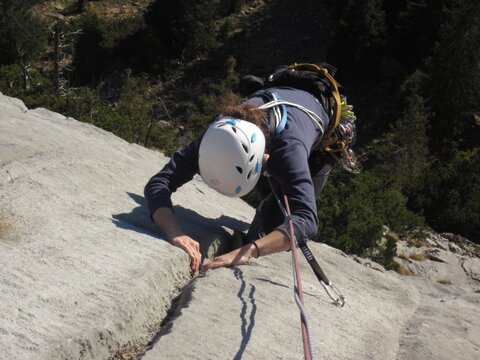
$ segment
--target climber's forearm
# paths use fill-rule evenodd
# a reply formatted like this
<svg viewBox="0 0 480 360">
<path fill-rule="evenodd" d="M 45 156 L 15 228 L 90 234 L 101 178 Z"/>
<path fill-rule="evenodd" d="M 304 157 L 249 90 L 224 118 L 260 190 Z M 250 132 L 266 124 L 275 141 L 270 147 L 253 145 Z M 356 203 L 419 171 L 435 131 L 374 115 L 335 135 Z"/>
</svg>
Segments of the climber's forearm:
<svg viewBox="0 0 480 360">
<path fill-rule="evenodd" d="M 282 231 L 278 230 L 275 230 L 263 237 L 257 240 L 256 241 L 261 257 L 268 255 L 284 251 L 290 250 L 291 246 L 290 245 L 290 240 L 289 236 Z M 256 256 L 255 252 L 253 255 Z"/>
<path fill-rule="evenodd" d="M 160 228 L 169 242 L 172 242 L 172 240 L 179 236 L 185 235 L 185 234 L 179 225 L 176 219 L 174 212 L 167 207 L 157 209 L 153 214 L 152 217 L 155 222 Z"/>
</svg>

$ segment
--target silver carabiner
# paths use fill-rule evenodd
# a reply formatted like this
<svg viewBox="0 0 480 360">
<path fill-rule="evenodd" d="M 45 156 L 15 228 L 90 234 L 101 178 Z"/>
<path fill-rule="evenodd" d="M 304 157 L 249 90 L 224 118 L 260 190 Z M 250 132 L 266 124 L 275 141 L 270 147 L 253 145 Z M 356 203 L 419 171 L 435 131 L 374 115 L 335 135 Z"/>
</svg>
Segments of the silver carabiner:
<svg viewBox="0 0 480 360">
<path fill-rule="evenodd" d="M 323 287 L 328 295 L 332 300 L 334 304 L 340 307 L 344 307 L 346 300 L 345 298 L 335 286 L 334 288 L 333 284 L 327 284 L 321 280 L 320 282 Z"/>
</svg>

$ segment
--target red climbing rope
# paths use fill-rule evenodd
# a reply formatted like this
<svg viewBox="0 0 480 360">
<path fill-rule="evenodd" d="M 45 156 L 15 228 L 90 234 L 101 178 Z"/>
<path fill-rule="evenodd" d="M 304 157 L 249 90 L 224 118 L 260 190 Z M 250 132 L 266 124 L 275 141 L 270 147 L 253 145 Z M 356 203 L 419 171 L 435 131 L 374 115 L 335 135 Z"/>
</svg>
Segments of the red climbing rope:
<svg viewBox="0 0 480 360">
<path fill-rule="evenodd" d="M 304 305 L 303 293 L 301 281 L 301 277 L 299 265 L 297 257 L 296 248 L 296 242 L 294 233 L 293 222 L 291 218 L 288 219 L 289 224 L 291 249 L 292 259 L 294 270 L 296 287 L 295 291 L 296 291 L 299 299 L 302 306 Z M 301 325 L 303 342 L 305 357 L 306 360 L 312 360 L 311 347 L 306 319 L 301 311 Z M 284 195 L 284 199 L 285 207 L 287 214 L 290 218 L 291 214 L 287 197 L 288 196 Z"/>
</svg>

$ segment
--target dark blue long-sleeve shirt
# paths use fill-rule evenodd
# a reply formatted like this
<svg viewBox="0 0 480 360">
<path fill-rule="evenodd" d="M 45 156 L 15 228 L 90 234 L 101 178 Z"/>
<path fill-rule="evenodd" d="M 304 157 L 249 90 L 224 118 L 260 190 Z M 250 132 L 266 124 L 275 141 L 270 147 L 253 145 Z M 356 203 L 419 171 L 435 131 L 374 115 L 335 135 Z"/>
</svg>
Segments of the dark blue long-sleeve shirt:
<svg viewBox="0 0 480 360">
<path fill-rule="evenodd" d="M 321 129 L 301 110 L 291 106 L 287 106 L 287 121 L 283 130 L 278 134 L 272 137 L 268 151 L 270 156 L 266 168 L 271 177 L 288 198 L 291 212 L 293 216 L 300 219 L 304 222 L 306 236 L 315 235 L 318 225 L 315 193 L 312 178 L 316 170 L 309 167 L 309 156 L 312 148 L 323 134 Z M 204 133 L 201 136 L 181 150 L 174 153 L 171 159 L 162 170 L 152 177 L 145 187 L 145 195 L 151 214 L 157 209 L 163 207 L 172 207 L 171 194 L 184 184 L 192 179 L 195 174 L 199 172 L 198 159 L 199 146 Z M 326 130 L 329 121 L 328 117 L 320 103 L 310 94 L 300 90 L 289 88 L 273 88 L 268 90 L 273 92 L 282 100 L 298 104 L 316 113 L 322 120 L 322 127 Z M 268 217 L 268 212 L 264 214 L 264 228 L 269 232 L 276 228 L 288 233 L 283 220 L 277 216 Z M 254 96 L 246 102 L 259 106 L 269 100 L 261 96 Z M 301 234 L 296 231 L 296 236 L 301 236 Z"/>
</svg>

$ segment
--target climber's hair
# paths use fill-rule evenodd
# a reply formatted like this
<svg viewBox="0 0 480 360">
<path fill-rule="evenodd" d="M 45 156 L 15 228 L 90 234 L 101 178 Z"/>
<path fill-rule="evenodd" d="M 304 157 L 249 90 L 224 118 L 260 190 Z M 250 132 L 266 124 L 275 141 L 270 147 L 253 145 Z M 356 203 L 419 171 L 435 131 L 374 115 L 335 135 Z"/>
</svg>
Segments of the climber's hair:
<svg viewBox="0 0 480 360">
<path fill-rule="evenodd" d="M 262 110 L 255 106 L 250 104 L 242 104 L 244 105 L 230 106 L 226 107 L 222 112 L 222 115 L 240 119 L 248 121 L 256 125 L 263 130 L 265 126 L 264 125 L 265 116 L 266 114 L 264 110 Z"/>
</svg>

